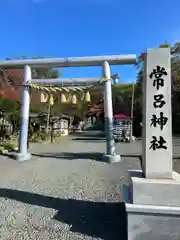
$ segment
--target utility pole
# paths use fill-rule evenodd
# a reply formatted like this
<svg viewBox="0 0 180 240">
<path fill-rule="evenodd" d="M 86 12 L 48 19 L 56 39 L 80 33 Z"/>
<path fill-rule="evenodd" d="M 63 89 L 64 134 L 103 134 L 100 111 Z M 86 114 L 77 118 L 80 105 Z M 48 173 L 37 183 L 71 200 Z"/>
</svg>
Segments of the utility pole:
<svg viewBox="0 0 180 240">
<path fill-rule="evenodd" d="M 131 135 L 130 136 L 132 141 L 133 131 L 133 118 L 134 104 L 134 94 L 135 90 L 134 92 L 135 88 L 135 83 L 133 80 L 132 87 L 132 93 L 131 108 Z"/>
<path fill-rule="evenodd" d="M 51 110 L 51 105 L 49 99 L 48 100 L 48 105 L 47 118 L 46 131 L 47 135 L 49 132 L 50 118 Z"/>
</svg>

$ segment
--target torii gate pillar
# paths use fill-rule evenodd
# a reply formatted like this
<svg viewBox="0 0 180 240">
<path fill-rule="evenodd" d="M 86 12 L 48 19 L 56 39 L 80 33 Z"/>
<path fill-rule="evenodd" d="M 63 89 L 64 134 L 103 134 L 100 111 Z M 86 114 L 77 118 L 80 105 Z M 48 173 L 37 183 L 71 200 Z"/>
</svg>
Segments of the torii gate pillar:
<svg viewBox="0 0 180 240">
<path fill-rule="evenodd" d="M 29 107 L 30 103 L 29 88 L 29 82 L 31 79 L 31 70 L 30 66 L 26 65 L 24 67 L 24 79 L 22 88 L 23 88 L 22 92 L 21 101 L 21 110 L 20 125 L 19 144 L 19 151 L 15 156 L 15 158 L 19 161 L 23 161 L 28 160 L 31 158 L 31 154 L 27 151 L 28 138 L 28 134 L 29 116 Z"/>
<path fill-rule="evenodd" d="M 103 64 L 103 78 L 108 79 L 110 79 L 104 83 L 104 108 L 105 124 L 106 142 L 106 155 L 105 153 L 104 158 L 107 162 L 111 163 L 120 162 L 121 159 L 120 155 L 116 155 L 115 150 L 115 143 L 113 133 L 113 116 L 112 97 L 112 92 L 111 83 L 110 78 L 111 80 L 110 68 L 109 64 L 106 60 Z"/>
</svg>

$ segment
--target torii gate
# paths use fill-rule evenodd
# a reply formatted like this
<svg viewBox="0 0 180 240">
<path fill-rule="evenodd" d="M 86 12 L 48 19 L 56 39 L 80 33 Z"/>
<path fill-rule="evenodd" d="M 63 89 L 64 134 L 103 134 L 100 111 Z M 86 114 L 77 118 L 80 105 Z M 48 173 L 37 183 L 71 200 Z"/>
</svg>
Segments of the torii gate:
<svg viewBox="0 0 180 240">
<path fill-rule="evenodd" d="M 129 55 L 121 55 L 99 56 L 81 57 L 59 58 L 32 59 L 14 60 L 10 60 L 0 61 L 0 68 L 24 68 L 24 78 L 21 105 L 21 120 L 19 140 L 19 151 L 16 157 L 17 160 L 22 161 L 28 160 L 31 158 L 31 154 L 27 150 L 28 131 L 29 115 L 29 83 L 32 82 L 31 67 L 51 67 L 55 68 L 62 67 L 74 67 L 97 66 L 102 66 L 103 73 L 102 74 L 103 78 L 111 80 L 110 65 L 115 65 L 136 64 L 136 55 L 131 54 Z M 115 162 L 119 162 L 121 159 L 120 155 L 116 155 L 115 149 L 115 145 L 113 135 L 113 119 L 112 98 L 111 81 L 106 81 L 104 85 L 104 101 L 105 121 L 106 143 L 106 154 L 104 154 L 104 158 L 107 162 L 111 163 Z M 58 84 L 55 81 L 54 84 Z M 35 83 L 35 80 L 32 81 Z"/>
</svg>

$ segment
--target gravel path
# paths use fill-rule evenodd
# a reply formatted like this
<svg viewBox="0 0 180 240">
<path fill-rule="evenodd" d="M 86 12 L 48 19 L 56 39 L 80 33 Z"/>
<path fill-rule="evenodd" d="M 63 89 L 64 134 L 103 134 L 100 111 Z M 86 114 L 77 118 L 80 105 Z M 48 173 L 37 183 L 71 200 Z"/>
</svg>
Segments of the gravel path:
<svg viewBox="0 0 180 240">
<path fill-rule="evenodd" d="M 127 154 L 134 156 L 141 154 L 141 146 L 140 142 L 117 145 L 117 150 L 124 156 L 121 163 L 111 165 L 95 160 L 99 158 L 98 152 L 105 152 L 105 143 L 103 138 L 93 140 L 86 136 L 82 139 L 75 138 L 71 140 L 68 138 L 60 143 L 50 144 L 35 144 L 31 146 L 31 150 L 34 154 L 31 161 L 20 163 L 5 157 L 0 157 L 0 181 L 1 185 L 0 194 L 0 239 L 3 240 L 42 240 L 77 240 L 82 240 L 98 239 L 107 240 L 126 239 L 125 235 L 126 229 L 124 218 L 124 207 L 122 203 L 122 193 L 120 192 L 122 185 L 126 180 L 126 171 L 131 168 L 136 169 L 140 167 L 138 157 L 127 157 Z M 178 169 L 179 164 L 177 159 L 176 166 Z"/>
<path fill-rule="evenodd" d="M 31 150 L 34 154 L 31 161 L 20 163 L 5 157 L 0 157 L 0 180 L 1 184 L 0 195 L 0 239 L 3 240 L 25 240 L 36 239 L 41 240 L 58 239 L 62 240 L 99 239 L 108 240 L 125 239 L 125 233 L 124 208 L 123 204 L 119 203 L 123 198 L 120 191 L 126 169 L 139 167 L 139 163 L 138 159 L 126 158 L 120 163 L 110 165 L 93 159 L 98 157 L 98 152 L 105 152 L 105 144 L 103 140 L 69 140 L 68 138 L 60 143 L 50 144 L 35 144 L 31 146 Z M 76 151 L 76 155 L 71 153 Z M 85 152 L 80 154 L 77 152 Z"/>
</svg>

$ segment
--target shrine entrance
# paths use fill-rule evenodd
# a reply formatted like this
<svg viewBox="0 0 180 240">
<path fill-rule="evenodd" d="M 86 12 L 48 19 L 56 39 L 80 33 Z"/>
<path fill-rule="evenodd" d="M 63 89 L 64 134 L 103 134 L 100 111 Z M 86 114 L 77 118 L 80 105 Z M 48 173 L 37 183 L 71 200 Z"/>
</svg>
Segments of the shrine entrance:
<svg viewBox="0 0 180 240">
<path fill-rule="evenodd" d="M 31 155 L 28 151 L 27 145 L 28 141 L 29 108 L 30 100 L 29 89 L 34 87 L 37 88 L 43 88 L 42 85 L 48 89 L 47 85 L 52 88 L 53 84 L 55 90 L 60 92 L 65 91 L 69 91 L 67 88 L 58 87 L 56 86 L 60 83 L 60 79 L 50 79 L 46 80 L 38 79 L 32 79 L 31 71 L 31 67 L 57 67 L 74 67 L 97 66 L 102 66 L 102 77 L 97 84 L 104 84 L 104 101 L 105 121 L 106 143 L 106 152 L 104 156 L 105 161 L 110 162 L 120 162 L 120 155 L 116 155 L 115 148 L 115 144 L 113 134 L 113 117 L 112 100 L 111 81 L 110 65 L 115 65 L 136 64 L 136 55 L 112 55 L 110 56 L 81 57 L 63 58 L 41 59 L 10 60 L 2 61 L 0 63 L 0 67 L 5 68 L 24 68 L 24 80 L 22 86 L 22 92 L 20 124 L 19 147 L 19 152 L 15 156 L 16 160 L 23 161 L 31 159 Z M 73 91 L 78 91 L 82 93 L 88 89 L 74 89 L 76 88 L 70 90 Z"/>
</svg>

